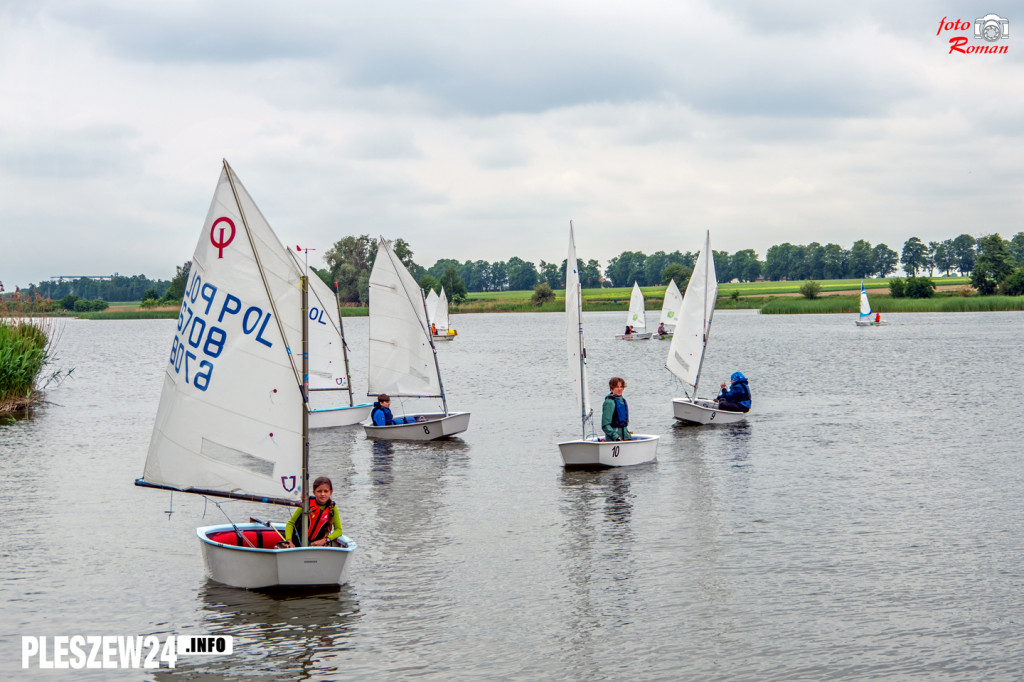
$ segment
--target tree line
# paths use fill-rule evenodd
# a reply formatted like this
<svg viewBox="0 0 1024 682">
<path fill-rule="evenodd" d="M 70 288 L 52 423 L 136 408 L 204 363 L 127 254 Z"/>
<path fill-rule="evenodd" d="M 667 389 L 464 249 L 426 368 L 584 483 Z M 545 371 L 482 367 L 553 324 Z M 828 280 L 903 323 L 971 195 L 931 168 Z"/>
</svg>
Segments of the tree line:
<svg viewBox="0 0 1024 682">
<path fill-rule="evenodd" d="M 997 234 L 976 238 L 966 233 L 944 241 L 924 242 L 917 237 L 908 238 L 899 254 L 884 243 L 874 245 L 859 239 L 848 249 L 834 243 L 797 245 L 788 242 L 770 247 L 761 261 L 752 248 L 735 252 L 713 251 L 718 282 L 767 280 L 788 281 L 836 279 L 883 278 L 895 273 L 901 265 L 909 276 L 959 273 L 972 278 L 979 269 L 977 289 L 990 293 L 1024 263 L 1024 231 L 1007 240 Z M 438 290 L 443 286 L 450 300 L 461 301 L 470 293 L 512 290 L 530 290 L 544 282 L 552 289 L 564 288 L 566 262 L 541 262 L 537 264 L 514 256 L 505 261 L 440 259 L 427 269 L 414 261 L 411 245 L 400 237 L 392 242 L 396 254 L 424 289 Z M 580 279 L 584 288 L 615 287 L 666 285 L 672 278 L 684 289 L 698 253 L 658 251 L 649 255 L 636 251 L 625 251 L 611 259 L 603 271 L 597 259 L 580 260 Z M 162 303 L 180 301 L 185 288 L 190 262 L 185 262 L 171 280 L 151 280 L 143 275 L 113 277 L 106 280 L 87 279 L 44 281 L 29 290 L 47 298 L 58 299 L 72 295 L 84 299 L 100 299 L 108 301 L 156 300 Z M 341 301 L 358 305 L 367 303 L 369 275 L 377 250 L 377 240 L 365 235 L 343 237 L 325 253 L 326 269 L 312 268 L 332 289 L 336 282 Z"/>
</svg>

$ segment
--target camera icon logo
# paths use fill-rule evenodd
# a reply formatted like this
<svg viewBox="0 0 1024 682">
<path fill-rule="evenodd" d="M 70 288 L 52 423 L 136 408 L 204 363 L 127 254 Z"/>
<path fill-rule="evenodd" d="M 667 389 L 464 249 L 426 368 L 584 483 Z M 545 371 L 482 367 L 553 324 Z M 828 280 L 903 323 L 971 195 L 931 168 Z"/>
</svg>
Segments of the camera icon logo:
<svg viewBox="0 0 1024 682">
<path fill-rule="evenodd" d="M 976 39 L 984 38 L 987 41 L 992 42 L 1002 39 L 1009 39 L 1009 20 L 996 14 L 988 14 L 975 20 L 974 25 L 974 34 Z"/>
</svg>

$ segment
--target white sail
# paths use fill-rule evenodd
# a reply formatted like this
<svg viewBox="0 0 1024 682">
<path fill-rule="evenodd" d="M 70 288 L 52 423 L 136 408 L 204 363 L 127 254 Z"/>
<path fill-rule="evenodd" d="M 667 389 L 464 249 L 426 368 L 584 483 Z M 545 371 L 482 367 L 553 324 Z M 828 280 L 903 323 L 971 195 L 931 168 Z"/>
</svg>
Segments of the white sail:
<svg viewBox="0 0 1024 682">
<path fill-rule="evenodd" d="M 666 367 L 684 383 L 688 395 L 695 399 L 700 372 L 715 307 L 718 288 L 708 232 L 704 247 L 699 255 L 684 296 L 678 322 L 669 351 Z"/>
<path fill-rule="evenodd" d="M 441 389 L 422 290 L 399 259 L 388 242 L 381 237 L 369 282 L 369 344 L 368 395 L 387 393 L 393 397 L 441 397 Z"/>
<path fill-rule="evenodd" d="M 436 314 L 439 298 L 438 294 L 431 288 L 425 299 L 428 320 L 431 324 L 436 322 Z"/>
<path fill-rule="evenodd" d="M 314 273 L 308 277 L 310 282 L 308 302 L 309 385 L 311 389 L 348 389 L 348 383 L 342 346 L 343 338 L 339 312 L 335 293 Z M 329 394 L 313 392 L 310 397 L 312 408 L 317 409 L 316 395 L 324 396 Z M 337 401 L 332 399 L 329 403 L 336 406 Z"/>
<path fill-rule="evenodd" d="M 292 501 L 300 499 L 303 443 L 301 382 L 295 363 L 300 356 L 302 315 L 299 270 L 226 161 L 192 260 L 186 292 L 175 331 L 142 482 L 182 490 L 203 490 Z"/>
<path fill-rule="evenodd" d="M 440 293 L 435 311 L 435 316 L 434 320 L 439 334 L 442 334 L 448 331 L 450 325 L 449 318 L 449 304 L 443 286 Z"/>
<path fill-rule="evenodd" d="M 634 332 L 646 329 L 645 314 L 645 304 L 643 295 L 638 284 L 634 281 L 634 286 L 631 294 L 629 310 L 627 316 L 627 325 L 633 326 Z"/>
<path fill-rule="evenodd" d="M 663 324 L 674 325 L 678 324 L 678 320 L 683 298 L 673 278 L 666 290 L 659 322 Z"/>
<path fill-rule="evenodd" d="M 580 284 L 572 224 L 570 222 L 570 233 L 569 246 L 566 263 L 566 296 L 565 300 L 566 320 L 566 352 L 570 380 L 577 403 L 581 405 L 581 417 L 584 421 L 590 413 L 589 392 L 587 382 L 585 346 L 582 323 L 582 294 Z"/>
<path fill-rule="evenodd" d="M 863 282 L 862 283 L 860 298 L 860 319 L 863 320 L 866 318 L 871 316 L 872 312 L 870 304 Z"/>
</svg>

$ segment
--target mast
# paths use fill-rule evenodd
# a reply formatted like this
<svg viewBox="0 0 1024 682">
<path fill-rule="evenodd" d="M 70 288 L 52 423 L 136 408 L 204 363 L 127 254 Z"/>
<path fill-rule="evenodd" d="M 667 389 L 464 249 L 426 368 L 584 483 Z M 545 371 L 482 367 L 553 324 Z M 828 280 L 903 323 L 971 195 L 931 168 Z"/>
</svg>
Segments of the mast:
<svg viewBox="0 0 1024 682">
<path fill-rule="evenodd" d="M 706 318 L 707 318 L 702 331 L 703 341 L 700 358 L 694 384 L 694 394 L 691 398 L 696 402 L 698 395 L 698 386 L 707 345 L 710 332 L 711 322 L 713 318 L 715 301 L 712 301 L 710 314 L 708 314 L 708 278 L 710 271 L 708 267 L 708 258 L 713 258 L 713 254 L 710 253 L 709 240 L 709 231 L 706 235 L 706 240 L 704 250 L 705 259 L 703 276 L 705 280 L 704 285 L 704 309 Z"/>
<path fill-rule="evenodd" d="M 299 546 L 308 546 L 309 514 L 309 473 L 308 469 L 309 459 L 309 366 L 308 343 L 308 277 L 304 275 L 300 278 L 301 286 L 302 335 L 301 355 L 302 359 L 302 441 L 303 445 L 301 475 L 302 497 L 301 532 Z"/>
<path fill-rule="evenodd" d="M 347 344 L 344 333 L 343 324 L 343 319 L 337 287 L 336 281 L 334 291 L 339 320 L 339 329 L 340 329 L 344 363 L 345 367 L 346 384 L 348 391 L 350 403 L 350 407 L 354 405 L 353 393 L 351 385 L 350 367 L 347 355 Z"/>
<path fill-rule="evenodd" d="M 586 389 L 585 372 L 585 348 L 582 321 L 582 305 L 581 286 L 578 275 L 578 260 L 575 253 L 573 223 L 570 219 L 570 238 L 572 246 L 574 263 L 566 263 L 568 273 L 570 266 L 577 275 L 575 279 L 574 304 L 577 308 L 578 332 L 580 371 L 580 382 L 581 430 L 582 434 L 581 439 L 586 440 L 586 424 L 587 416 L 585 408 L 586 398 L 584 393 Z M 567 298 L 570 293 L 566 291 Z"/>
</svg>

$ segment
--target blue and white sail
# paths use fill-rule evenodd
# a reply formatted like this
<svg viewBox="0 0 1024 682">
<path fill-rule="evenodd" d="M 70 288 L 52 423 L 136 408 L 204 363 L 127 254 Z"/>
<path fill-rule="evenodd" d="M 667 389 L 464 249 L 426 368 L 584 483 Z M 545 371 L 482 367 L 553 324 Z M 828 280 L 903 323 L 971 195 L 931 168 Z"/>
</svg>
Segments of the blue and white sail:
<svg viewBox="0 0 1024 682">
<path fill-rule="evenodd" d="M 863 323 L 870 323 L 872 315 L 872 312 L 870 304 L 863 282 L 862 281 L 860 297 L 860 310 L 859 321 Z"/>
</svg>

